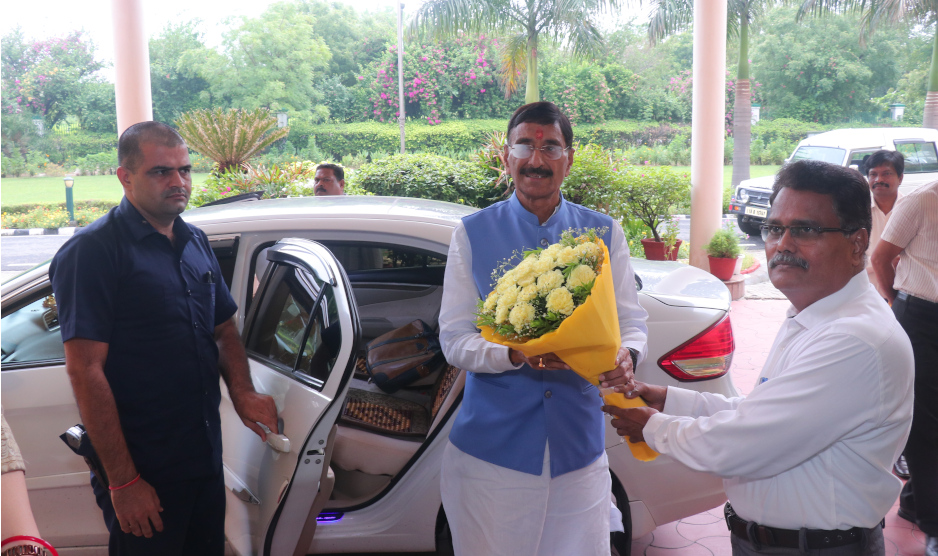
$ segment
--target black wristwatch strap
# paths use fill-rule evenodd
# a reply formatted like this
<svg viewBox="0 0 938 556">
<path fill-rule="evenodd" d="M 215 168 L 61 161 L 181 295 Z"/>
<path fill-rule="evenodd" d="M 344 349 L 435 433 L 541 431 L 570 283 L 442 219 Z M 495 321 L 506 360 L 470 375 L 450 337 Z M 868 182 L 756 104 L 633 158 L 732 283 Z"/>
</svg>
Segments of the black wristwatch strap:
<svg viewBox="0 0 938 556">
<path fill-rule="evenodd" d="M 632 348 L 627 348 L 630 353 L 632 361 L 633 371 L 638 368 L 637 367 L 637 363 L 638 351 Z"/>
</svg>

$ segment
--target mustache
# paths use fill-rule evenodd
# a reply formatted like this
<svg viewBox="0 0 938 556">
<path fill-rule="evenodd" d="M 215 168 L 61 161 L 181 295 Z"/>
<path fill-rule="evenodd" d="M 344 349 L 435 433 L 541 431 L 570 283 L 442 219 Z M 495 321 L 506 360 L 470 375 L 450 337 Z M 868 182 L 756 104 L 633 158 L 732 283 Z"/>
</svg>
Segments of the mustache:
<svg viewBox="0 0 938 556">
<path fill-rule="evenodd" d="M 184 196 L 188 199 L 190 196 L 189 192 L 187 192 L 185 188 L 181 187 L 173 188 L 163 193 L 163 198 L 167 198 L 174 195 L 178 194 L 182 194 Z"/>
<path fill-rule="evenodd" d="M 550 177 L 554 175 L 553 171 L 549 168 L 523 168 L 520 173 L 524 176 L 545 177 Z"/>
<path fill-rule="evenodd" d="M 777 253 L 768 263 L 769 268 L 772 269 L 779 265 L 797 266 L 805 270 L 809 269 L 809 264 L 806 260 L 788 253 Z"/>
</svg>

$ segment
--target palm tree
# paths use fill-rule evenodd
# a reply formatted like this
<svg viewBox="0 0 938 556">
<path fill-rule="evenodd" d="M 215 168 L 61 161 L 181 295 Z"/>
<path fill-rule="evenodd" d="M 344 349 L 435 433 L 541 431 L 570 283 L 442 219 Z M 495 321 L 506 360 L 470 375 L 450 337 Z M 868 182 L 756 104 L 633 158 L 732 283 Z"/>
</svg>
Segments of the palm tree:
<svg viewBox="0 0 938 556">
<path fill-rule="evenodd" d="M 425 0 L 409 22 L 408 34 L 439 39 L 453 37 L 461 33 L 474 34 L 493 34 L 507 39 L 501 50 L 501 78 L 506 90 L 506 99 L 520 87 L 522 73 L 526 75 L 525 103 L 540 101 L 537 67 L 538 44 L 542 35 L 567 45 L 575 56 L 583 56 L 600 53 L 603 45 L 601 34 L 591 19 L 606 9 L 616 8 L 620 0 Z"/>
<path fill-rule="evenodd" d="M 761 15 L 765 7 L 765 0 L 727 0 L 727 30 L 728 38 L 739 37 L 739 57 L 737 69 L 737 78 L 733 112 L 733 128 L 734 140 L 732 185 L 737 185 L 742 181 L 749 178 L 751 131 L 751 88 L 749 74 L 749 24 Z M 672 34 L 685 30 L 693 23 L 694 0 L 655 0 L 656 6 L 649 22 L 649 40 L 653 44 Z"/>
<path fill-rule="evenodd" d="M 926 26 L 935 24 L 938 14 L 938 0 L 804 0 L 798 10 L 797 18 L 800 22 L 807 14 L 817 15 L 847 11 L 861 12 L 861 44 L 865 44 L 880 24 L 894 24 L 904 20 Z M 938 27 L 936 27 L 924 111 L 923 127 L 938 129 Z"/>
<path fill-rule="evenodd" d="M 195 110 L 182 114 L 175 122 L 179 132 L 190 148 L 219 164 L 218 173 L 224 173 L 230 168 L 243 169 L 246 161 L 274 142 L 286 136 L 290 129 L 286 127 L 269 131 L 277 125 L 277 120 L 265 107 L 252 110 L 216 108 L 212 110 Z"/>
</svg>

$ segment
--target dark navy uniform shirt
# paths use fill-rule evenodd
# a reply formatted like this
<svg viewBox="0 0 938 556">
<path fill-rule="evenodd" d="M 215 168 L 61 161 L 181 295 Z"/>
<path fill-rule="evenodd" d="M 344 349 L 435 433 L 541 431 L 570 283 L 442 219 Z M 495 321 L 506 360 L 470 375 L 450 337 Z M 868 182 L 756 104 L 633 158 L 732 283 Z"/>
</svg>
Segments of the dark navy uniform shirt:
<svg viewBox="0 0 938 556">
<path fill-rule="evenodd" d="M 115 398 L 123 432 L 136 467 L 146 481 L 162 482 L 213 476 L 221 471 L 220 391 L 217 348 L 213 329 L 228 319 L 237 311 L 205 234 L 177 217 L 173 226 L 175 246 L 147 222 L 125 197 L 118 207 L 73 236 L 55 255 L 49 272 L 56 297 L 63 342 L 78 337 L 109 344 L 104 372 Z"/>
</svg>

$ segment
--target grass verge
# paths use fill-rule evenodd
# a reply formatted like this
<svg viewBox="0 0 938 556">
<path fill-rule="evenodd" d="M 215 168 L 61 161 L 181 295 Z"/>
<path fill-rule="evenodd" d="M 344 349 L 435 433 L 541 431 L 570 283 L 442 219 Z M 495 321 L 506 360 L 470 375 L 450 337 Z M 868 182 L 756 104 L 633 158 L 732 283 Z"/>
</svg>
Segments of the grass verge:
<svg viewBox="0 0 938 556">
<path fill-rule="evenodd" d="M 28 204 L 56 204 L 65 201 L 65 188 L 63 178 L 59 177 L 34 177 L 30 178 L 4 178 L 0 184 L 0 207 Z M 117 204 L 123 196 L 123 190 L 116 176 L 112 175 L 100 175 L 98 176 L 76 176 L 72 193 L 76 202 L 81 201 L 94 200 L 109 201 Z M 201 185 L 210 174 L 193 174 L 193 186 Z"/>
</svg>

